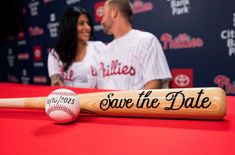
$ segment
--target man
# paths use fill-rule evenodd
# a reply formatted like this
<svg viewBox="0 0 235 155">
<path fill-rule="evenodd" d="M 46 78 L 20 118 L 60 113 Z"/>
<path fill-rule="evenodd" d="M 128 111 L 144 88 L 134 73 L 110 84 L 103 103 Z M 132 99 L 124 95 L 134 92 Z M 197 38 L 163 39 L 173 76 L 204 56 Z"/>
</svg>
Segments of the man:
<svg viewBox="0 0 235 155">
<path fill-rule="evenodd" d="M 100 57 L 100 69 L 98 72 L 98 88 L 111 89 L 127 90 L 134 89 L 149 89 L 166 88 L 170 79 L 171 79 L 171 74 L 164 54 L 161 45 L 158 40 L 153 34 L 146 32 L 142 32 L 138 30 L 132 29 L 132 12 L 129 0 L 107 0 L 104 5 L 104 14 L 101 23 L 103 26 L 105 34 L 114 35 L 114 40 L 108 44 L 106 49 L 105 54 Z"/>
</svg>

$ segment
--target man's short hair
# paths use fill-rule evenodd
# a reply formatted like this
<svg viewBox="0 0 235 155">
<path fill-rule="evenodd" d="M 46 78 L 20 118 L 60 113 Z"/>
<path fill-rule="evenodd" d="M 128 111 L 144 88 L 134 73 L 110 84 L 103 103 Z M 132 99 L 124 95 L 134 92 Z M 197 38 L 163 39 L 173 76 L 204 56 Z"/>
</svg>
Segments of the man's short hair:
<svg viewBox="0 0 235 155">
<path fill-rule="evenodd" d="M 126 18 L 129 23 L 132 23 L 132 16 L 133 12 L 132 14 L 131 2 L 128 0 L 107 0 L 109 5 L 113 5 L 117 7 L 120 11 L 122 15 Z"/>
</svg>

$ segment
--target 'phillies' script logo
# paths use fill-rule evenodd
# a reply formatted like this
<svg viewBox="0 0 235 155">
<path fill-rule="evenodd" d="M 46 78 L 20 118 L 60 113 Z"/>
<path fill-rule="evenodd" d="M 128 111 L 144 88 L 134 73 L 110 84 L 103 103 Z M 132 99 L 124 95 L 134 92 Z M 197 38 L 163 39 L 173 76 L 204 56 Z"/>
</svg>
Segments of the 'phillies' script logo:
<svg viewBox="0 0 235 155">
<path fill-rule="evenodd" d="M 114 93 L 109 93 L 106 98 L 101 100 L 99 105 L 101 109 L 105 111 L 109 109 L 116 108 L 120 109 L 121 108 L 131 108 L 133 107 L 138 109 L 143 108 L 158 108 L 161 103 L 160 102 L 159 98 L 151 96 L 152 92 L 153 91 L 143 91 L 135 98 L 137 98 L 136 102 L 132 101 L 135 99 L 129 98 L 117 98 Z M 168 92 L 165 97 L 166 102 L 169 102 L 169 104 L 163 108 L 163 109 L 167 111 L 170 110 L 177 110 L 190 108 L 193 109 L 204 109 L 208 108 L 211 104 L 210 98 L 204 95 L 205 93 L 203 89 L 199 90 L 194 96 L 195 97 L 188 96 L 184 94 L 183 90 Z"/>
<path fill-rule="evenodd" d="M 141 0 L 135 0 L 132 5 L 132 10 L 134 15 L 135 14 L 145 12 L 153 10 L 153 6 L 152 2 L 144 2 Z"/>
<path fill-rule="evenodd" d="M 166 49 L 175 49 L 192 48 L 198 48 L 203 46 L 203 40 L 200 38 L 192 38 L 188 35 L 186 33 L 180 34 L 176 37 L 174 39 L 169 33 L 165 33 L 161 35 L 160 39 L 163 43 L 163 48 Z"/>
<path fill-rule="evenodd" d="M 103 72 L 103 77 L 111 76 L 116 75 L 129 75 L 134 76 L 136 73 L 136 71 L 134 67 L 132 66 L 122 65 L 121 62 L 120 62 L 117 60 L 112 60 L 111 63 L 111 65 L 106 65 L 102 62 L 100 63 L 102 72 Z"/>
<path fill-rule="evenodd" d="M 41 28 L 37 26 L 33 27 L 34 26 L 30 26 L 28 29 L 30 37 L 31 36 L 39 36 L 44 34 L 44 30 Z"/>
<path fill-rule="evenodd" d="M 91 71 L 91 75 L 93 76 L 97 76 L 97 71 L 95 67 L 91 65 L 90 67 Z"/>
<path fill-rule="evenodd" d="M 218 87 L 225 89 L 226 93 L 229 94 L 235 94 L 235 82 L 234 80 L 233 85 L 230 80 L 227 76 L 221 75 L 219 75 L 214 78 L 214 83 L 218 85 Z"/>
<path fill-rule="evenodd" d="M 47 77 L 45 76 L 34 76 L 33 78 L 33 82 L 38 83 L 47 83 Z"/>
<path fill-rule="evenodd" d="M 14 75 L 12 75 L 8 74 L 7 77 L 7 78 L 9 82 L 13 82 L 18 83 L 19 82 L 18 78 Z"/>
<path fill-rule="evenodd" d="M 64 79 L 64 80 L 69 81 L 73 81 L 74 77 L 74 71 L 73 70 L 69 70 L 66 72 L 61 71 L 63 72 L 61 72 Z"/>
</svg>

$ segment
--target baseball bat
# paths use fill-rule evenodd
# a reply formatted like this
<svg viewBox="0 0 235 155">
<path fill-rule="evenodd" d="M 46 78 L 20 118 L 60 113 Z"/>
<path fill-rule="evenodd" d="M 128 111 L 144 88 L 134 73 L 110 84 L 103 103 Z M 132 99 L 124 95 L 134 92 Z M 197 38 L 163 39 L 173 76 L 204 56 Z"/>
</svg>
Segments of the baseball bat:
<svg viewBox="0 0 235 155">
<path fill-rule="evenodd" d="M 213 119 L 211 120 L 222 119 L 226 114 L 226 95 L 223 89 L 215 87 L 207 87 L 203 88 L 192 88 L 170 89 L 158 89 L 140 90 L 118 91 L 103 92 L 83 94 L 79 95 L 82 113 L 83 111 L 104 116 L 144 117 L 157 118 L 171 118 L 206 119 Z M 45 105 L 46 97 L 33 97 L 29 98 L 10 98 L 0 99 L 0 107 L 11 108 L 23 108 L 40 109 L 44 109 Z"/>
</svg>

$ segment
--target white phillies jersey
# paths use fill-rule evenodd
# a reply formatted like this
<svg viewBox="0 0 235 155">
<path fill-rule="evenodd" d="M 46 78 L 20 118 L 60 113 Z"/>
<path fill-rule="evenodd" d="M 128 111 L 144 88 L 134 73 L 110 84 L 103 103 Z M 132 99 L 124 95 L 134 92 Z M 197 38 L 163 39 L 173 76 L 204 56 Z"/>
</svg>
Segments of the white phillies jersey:
<svg viewBox="0 0 235 155">
<path fill-rule="evenodd" d="M 100 67 L 98 73 L 98 88 L 109 89 L 129 90 L 134 89 L 143 89 L 146 83 L 151 80 L 159 79 L 163 80 L 164 85 L 163 88 L 167 88 L 171 75 L 168 64 L 161 45 L 158 40 L 153 34 L 133 29 L 123 36 L 114 40 L 106 46 L 106 50 L 100 59 Z"/>
<path fill-rule="evenodd" d="M 54 49 L 49 53 L 48 60 L 48 72 L 50 77 L 55 74 L 59 74 L 63 77 L 65 86 L 79 87 L 88 88 L 93 88 L 96 86 L 96 82 L 97 70 L 96 71 L 98 57 L 103 53 L 105 46 L 106 45 L 101 42 L 95 41 L 89 41 L 87 45 L 87 51 L 85 56 L 83 60 L 78 62 L 73 62 L 66 72 L 64 71 L 62 66 L 63 66 L 62 62 Z"/>
</svg>

